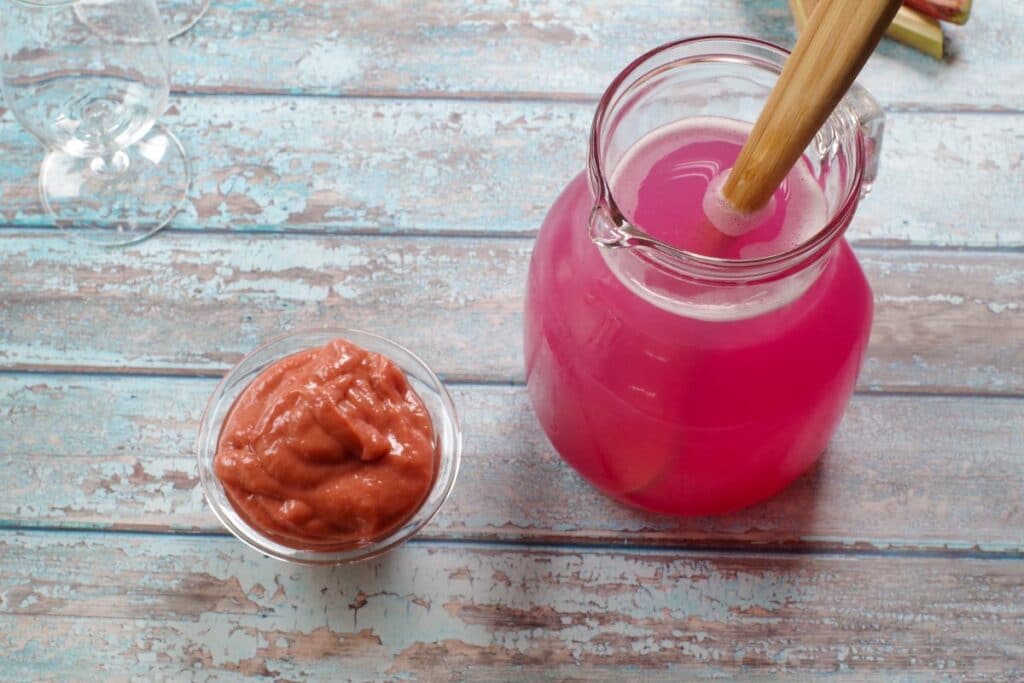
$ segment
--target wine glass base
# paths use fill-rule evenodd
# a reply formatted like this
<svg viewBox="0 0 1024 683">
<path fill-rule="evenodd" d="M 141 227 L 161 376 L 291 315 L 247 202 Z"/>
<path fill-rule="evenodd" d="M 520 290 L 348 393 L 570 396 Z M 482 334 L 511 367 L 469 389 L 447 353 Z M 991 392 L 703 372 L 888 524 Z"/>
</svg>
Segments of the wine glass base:
<svg viewBox="0 0 1024 683">
<path fill-rule="evenodd" d="M 161 19 L 167 32 L 168 39 L 176 38 L 189 30 L 199 21 L 209 8 L 210 0 L 156 0 Z M 83 12 L 80 5 L 76 4 L 74 10 L 77 17 L 84 23 L 92 29 L 102 33 L 100 29 L 89 21 L 87 13 Z"/>
<path fill-rule="evenodd" d="M 121 246 L 134 243 L 149 237 L 167 225 L 183 204 L 190 181 L 190 172 L 187 158 L 179 140 L 163 126 L 156 125 L 141 140 L 122 151 L 117 158 L 128 165 L 121 171 L 105 169 L 99 160 L 72 156 L 60 151 L 51 151 L 44 159 L 40 170 L 39 185 L 42 203 L 58 227 L 79 238 L 105 246 Z"/>
</svg>

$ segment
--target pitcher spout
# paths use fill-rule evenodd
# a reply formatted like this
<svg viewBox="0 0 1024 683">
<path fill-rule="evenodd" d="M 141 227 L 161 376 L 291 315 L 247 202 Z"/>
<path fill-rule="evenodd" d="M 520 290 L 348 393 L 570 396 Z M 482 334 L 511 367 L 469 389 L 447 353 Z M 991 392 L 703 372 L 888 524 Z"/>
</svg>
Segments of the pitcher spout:
<svg viewBox="0 0 1024 683">
<path fill-rule="evenodd" d="M 885 124 L 885 112 L 875 98 L 862 86 L 856 83 L 848 91 L 842 102 L 848 113 L 854 129 L 859 131 L 863 138 L 865 155 L 863 171 L 863 179 L 860 194 L 862 198 L 868 195 L 877 177 Z"/>
</svg>

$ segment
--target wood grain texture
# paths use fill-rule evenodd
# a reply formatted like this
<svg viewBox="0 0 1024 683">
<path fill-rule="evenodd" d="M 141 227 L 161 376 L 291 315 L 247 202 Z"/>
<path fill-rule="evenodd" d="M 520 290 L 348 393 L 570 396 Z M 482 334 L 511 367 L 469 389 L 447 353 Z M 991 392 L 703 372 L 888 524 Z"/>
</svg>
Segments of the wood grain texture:
<svg viewBox="0 0 1024 683">
<path fill-rule="evenodd" d="M 0 368 L 94 368 L 166 373 L 219 374 L 265 339 L 296 327 L 346 326 L 374 330 L 410 346 L 447 378 L 494 381 L 521 380 L 521 299 L 532 242 L 524 239 L 347 237 L 165 234 L 139 245 L 119 250 L 88 249 L 56 232 L 1 231 L 0 256 L 6 275 L 0 283 Z M 877 300 L 873 335 L 860 385 L 864 389 L 954 393 L 1018 394 L 1024 391 L 1024 255 L 942 251 L 916 252 L 866 249 L 860 255 Z"/>
<path fill-rule="evenodd" d="M 919 10 L 911 7 L 910 2 L 900 7 L 886 31 L 886 36 L 912 47 L 939 60 L 944 58 L 944 33 L 938 20 Z M 817 4 L 817 0 L 789 0 L 797 30 L 802 31 L 809 14 Z M 921 0 L 927 7 L 930 0 Z"/>
<path fill-rule="evenodd" d="M 35 177 L 43 152 L 0 105 L 0 658 L 0 680 L 236 680 L 264 675 L 283 680 L 642 680 L 1017 681 L 1024 679 L 1024 449 L 1024 240 L 1019 197 L 1024 178 L 1023 4 L 990 1 L 961 29 L 950 29 L 954 56 L 942 64 L 890 42 L 869 62 L 862 80 L 890 110 L 881 176 L 850 232 L 877 296 L 876 323 L 860 389 L 823 465 L 773 501 L 734 516 L 681 521 L 626 510 L 601 497 L 559 460 L 538 429 L 521 385 L 520 304 L 532 236 L 557 192 L 581 169 L 595 98 L 626 63 L 655 44 L 690 34 L 729 30 L 791 43 L 791 22 L 784 2 L 610 0 L 606 3 L 218 0 L 196 28 L 171 44 L 176 96 L 163 121 L 179 133 L 193 159 L 194 185 L 173 231 L 123 251 L 94 251 L 42 229 Z M 290 328 L 323 325 L 361 326 L 393 336 L 421 353 L 451 380 L 466 432 L 466 453 L 456 493 L 418 541 L 373 563 L 350 568 L 306 569 L 273 563 L 222 534 L 200 499 L 191 448 L 200 414 L 217 376 L 259 341 Z"/>
<path fill-rule="evenodd" d="M 190 230 L 223 230 L 522 235 L 535 233 L 560 189 L 585 166 L 585 141 L 595 105 L 579 103 L 280 98 L 203 97 L 178 99 L 163 120 L 178 133 L 192 158 L 194 180 L 185 211 L 173 220 L 173 227 Z M 990 247 L 1024 247 L 1024 224 L 1020 220 L 1020 190 L 1024 185 L 1024 114 L 944 114 L 898 113 L 889 115 L 879 177 L 872 195 L 862 204 L 848 235 L 855 244 Z M 0 170 L 0 222 L 17 226 L 49 225 L 38 200 L 36 174 L 43 150 L 7 113 L 0 121 L 0 148 L 6 151 Z"/>
<path fill-rule="evenodd" d="M 0 649 L 8 654 L 0 665 L 10 677 L 153 679 L 188 676 L 201 680 L 264 675 L 293 680 L 319 676 L 352 680 L 681 680 L 739 675 L 771 680 L 787 676 L 833 680 L 1019 680 L 1024 673 L 1024 562 L 859 556 L 775 556 L 678 552 L 637 554 L 610 550 L 531 550 L 414 543 L 370 564 L 335 569 L 290 567 L 256 555 L 233 539 L 42 533 L 2 534 L 0 538 Z"/>
<path fill-rule="evenodd" d="M 1024 422 L 1024 399 L 929 398 L 864 395 L 855 397 L 840 431 L 820 467 L 773 500 L 736 515 L 696 519 L 675 519 L 633 511 L 609 501 L 584 482 L 554 453 L 535 420 L 524 389 L 518 386 L 456 385 L 452 388 L 465 433 L 465 454 L 455 492 L 425 536 L 474 540 L 721 546 L 759 545 L 780 548 L 842 548 L 857 547 L 1024 553 L 1024 453 L 1017 441 Z M 22 374 L 0 374 L 0 416 L 10 435 L 0 443 L 0 469 L 10 483 L 0 501 L 0 526 L 219 532 L 221 528 L 203 504 L 192 449 L 201 413 L 214 387 L 213 379 Z M 76 419 L 70 406 L 91 406 L 88 419 Z"/>
<path fill-rule="evenodd" d="M 797 20 L 800 36 L 785 63 L 722 187 L 722 196 L 743 213 L 751 213 L 765 206 L 844 97 L 879 42 L 901 6 L 901 0 L 832 0 L 817 11 L 812 10 L 806 28 Z"/>
<path fill-rule="evenodd" d="M 251 92 L 420 96 L 596 98 L 621 69 L 639 55 L 664 42 L 706 33 L 744 34 L 791 46 L 796 37 L 786 0 L 760 0 L 755 3 L 708 0 L 608 0 L 568 3 L 492 0 L 471 3 L 406 0 L 383 3 L 368 0 L 340 3 L 312 0 L 219 0 L 192 31 L 171 43 L 175 88 L 193 92 Z M 980 7 L 966 27 L 946 27 L 951 55 L 943 64 L 888 40 L 868 64 L 861 80 L 887 104 L 902 108 L 1024 108 L 1024 94 L 1017 85 L 1024 80 L 1024 45 L 1017 29 L 1024 23 L 1024 10 L 1018 2 L 1000 0 Z"/>
</svg>

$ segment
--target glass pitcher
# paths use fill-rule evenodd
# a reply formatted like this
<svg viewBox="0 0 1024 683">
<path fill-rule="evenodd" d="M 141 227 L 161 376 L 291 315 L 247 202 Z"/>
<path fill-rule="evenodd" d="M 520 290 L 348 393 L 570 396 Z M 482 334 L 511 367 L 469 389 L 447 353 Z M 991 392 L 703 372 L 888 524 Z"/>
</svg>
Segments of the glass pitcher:
<svg viewBox="0 0 1024 683">
<path fill-rule="evenodd" d="M 775 494 L 811 466 L 823 454 L 852 394 L 869 336 L 872 316 L 872 292 L 843 234 L 875 176 L 884 120 L 882 110 L 864 89 L 855 84 L 805 152 L 805 161 L 825 199 L 825 220 L 815 234 L 786 251 L 742 259 L 713 258 L 675 248 L 628 221 L 616 202 L 615 168 L 629 149 L 649 132 L 690 117 L 715 117 L 754 122 L 788 54 L 784 49 L 755 39 L 710 35 L 668 44 L 639 57 L 614 80 L 600 100 L 591 131 L 588 169 L 569 183 L 548 213 L 532 254 L 525 304 L 525 362 L 529 394 L 540 423 L 560 455 L 597 488 L 627 504 L 669 514 L 714 514 L 745 507 Z"/>
</svg>

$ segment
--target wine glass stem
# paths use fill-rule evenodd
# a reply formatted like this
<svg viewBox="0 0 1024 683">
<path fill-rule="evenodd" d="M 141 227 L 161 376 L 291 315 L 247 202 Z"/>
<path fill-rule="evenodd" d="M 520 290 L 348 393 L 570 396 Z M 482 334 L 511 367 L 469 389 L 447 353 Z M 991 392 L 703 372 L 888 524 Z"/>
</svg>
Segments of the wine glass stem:
<svg viewBox="0 0 1024 683">
<path fill-rule="evenodd" d="M 122 150 L 117 150 L 108 154 L 95 157 L 91 160 L 90 167 L 94 172 L 100 175 L 117 176 L 127 171 L 130 164 L 129 156 Z"/>
</svg>

